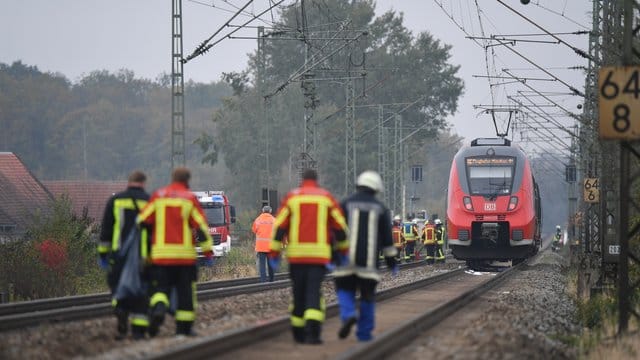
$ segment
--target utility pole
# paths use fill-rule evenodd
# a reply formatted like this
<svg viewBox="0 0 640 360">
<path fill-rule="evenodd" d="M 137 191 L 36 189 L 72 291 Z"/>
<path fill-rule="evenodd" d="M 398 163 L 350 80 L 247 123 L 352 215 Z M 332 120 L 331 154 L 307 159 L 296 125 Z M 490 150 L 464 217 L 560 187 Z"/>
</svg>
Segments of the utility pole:
<svg viewBox="0 0 640 360">
<path fill-rule="evenodd" d="M 356 159 L 355 136 L 355 96 L 353 78 L 349 77 L 346 88 L 346 97 L 345 142 L 345 191 L 344 195 L 346 196 L 354 190 L 356 175 Z"/>
<path fill-rule="evenodd" d="M 184 83 L 183 62 L 182 19 L 182 0 L 172 0 L 172 69 L 171 80 L 172 102 L 171 108 L 172 118 L 172 146 L 171 165 L 172 169 L 178 166 L 184 166 L 186 162 L 185 149 L 185 129 L 184 106 Z"/>
<path fill-rule="evenodd" d="M 640 239 L 640 225 L 635 224 L 630 228 L 632 217 L 637 217 L 639 212 L 640 195 L 637 191 L 640 154 L 640 124 L 639 120 L 640 102 L 637 95 L 640 91 L 639 75 L 640 71 L 640 52 L 634 47 L 640 27 L 638 23 L 638 2 L 634 0 L 594 0 L 594 34 L 602 34 L 600 49 L 601 53 L 601 66 L 598 70 L 598 85 L 589 84 L 596 90 L 594 99 L 589 98 L 585 100 L 595 102 L 597 96 L 597 123 L 601 154 L 601 185 L 600 192 L 604 194 L 600 216 L 600 242 L 592 245 L 593 253 L 601 256 L 603 274 L 614 273 L 600 277 L 600 282 L 604 283 L 609 277 L 617 275 L 618 295 L 618 334 L 628 332 L 629 318 L 633 313 L 640 320 L 637 304 L 630 301 L 640 285 L 635 279 L 629 279 L 630 268 L 640 266 L 640 254 L 634 253 L 634 248 L 629 246 L 632 240 L 636 242 Z M 589 156 L 583 152 L 582 156 Z"/>
</svg>

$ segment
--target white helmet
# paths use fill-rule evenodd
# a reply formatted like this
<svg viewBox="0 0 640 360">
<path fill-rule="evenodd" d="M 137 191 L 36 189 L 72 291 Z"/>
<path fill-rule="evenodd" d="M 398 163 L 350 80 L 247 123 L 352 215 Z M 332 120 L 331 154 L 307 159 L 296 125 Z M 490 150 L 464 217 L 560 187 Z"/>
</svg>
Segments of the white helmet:
<svg viewBox="0 0 640 360">
<path fill-rule="evenodd" d="M 378 193 L 383 191 L 383 187 L 382 180 L 380 176 L 376 171 L 368 170 L 361 173 L 358 177 L 356 181 L 356 185 L 366 187 L 373 190 L 374 192 Z"/>
<path fill-rule="evenodd" d="M 395 215 L 393 219 L 395 221 L 401 221 L 401 219 L 400 215 Z"/>
<path fill-rule="evenodd" d="M 560 224 L 559 226 L 558 224 L 556 227 L 557 230 L 560 230 L 561 228 Z"/>
<path fill-rule="evenodd" d="M 270 213 L 272 212 L 272 208 L 269 206 L 267 205 L 263 207 L 262 210 L 263 213 Z"/>
<path fill-rule="evenodd" d="M 435 219 L 434 222 L 436 225 L 442 224 L 442 221 L 439 219 Z"/>
</svg>

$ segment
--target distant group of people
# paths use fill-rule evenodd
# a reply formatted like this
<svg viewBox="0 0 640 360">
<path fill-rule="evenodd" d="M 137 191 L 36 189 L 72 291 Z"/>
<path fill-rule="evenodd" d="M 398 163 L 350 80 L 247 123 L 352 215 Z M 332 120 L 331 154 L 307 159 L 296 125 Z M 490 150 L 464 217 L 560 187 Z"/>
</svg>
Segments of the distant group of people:
<svg viewBox="0 0 640 360">
<path fill-rule="evenodd" d="M 445 235 L 444 227 L 440 219 L 436 219 L 432 222 L 427 219 L 422 230 L 418 227 L 418 219 L 413 219 L 410 221 L 403 222 L 398 214 L 393 218 L 392 231 L 393 242 L 398 252 L 397 261 L 411 262 L 415 260 L 417 255 L 421 252 L 422 248 L 418 249 L 415 244 L 419 241 L 422 241 L 423 248 L 427 250 L 425 259 L 428 264 L 433 264 L 436 262 L 444 262 L 445 258 L 443 250 Z"/>
<path fill-rule="evenodd" d="M 147 333 L 152 337 L 157 335 L 167 313 L 171 312 L 175 318 L 177 335 L 194 336 L 193 325 L 195 318 L 195 288 L 197 279 L 196 254 L 194 239 L 199 239 L 202 252 L 206 259 L 205 265 L 212 265 L 213 241 L 209 233 L 206 217 L 196 197 L 189 189 L 190 171 L 180 166 L 173 171 L 171 184 L 157 190 L 150 196 L 144 189 L 146 177 L 141 171 L 135 171 L 129 175 L 127 189 L 114 195 L 108 200 L 103 217 L 98 249 L 100 267 L 107 271 L 107 281 L 112 293 L 114 310 L 117 320 L 117 339 L 123 339 L 127 334 L 130 320 L 133 339 L 144 339 Z M 176 299 L 170 300 L 173 294 Z"/>
</svg>

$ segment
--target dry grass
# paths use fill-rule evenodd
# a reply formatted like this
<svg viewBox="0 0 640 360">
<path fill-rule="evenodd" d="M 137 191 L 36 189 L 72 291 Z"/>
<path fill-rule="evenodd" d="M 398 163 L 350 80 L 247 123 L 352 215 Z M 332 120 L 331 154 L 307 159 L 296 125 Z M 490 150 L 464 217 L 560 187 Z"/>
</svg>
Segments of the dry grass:
<svg viewBox="0 0 640 360">
<path fill-rule="evenodd" d="M 640 358 L 640 332 L 634 332 L 636 333 L 626 335 L 620 338 L 616 338 L 603 341 L 581 357 L 582 359 L 589 360 L 637 359 Z"/>
</svg>

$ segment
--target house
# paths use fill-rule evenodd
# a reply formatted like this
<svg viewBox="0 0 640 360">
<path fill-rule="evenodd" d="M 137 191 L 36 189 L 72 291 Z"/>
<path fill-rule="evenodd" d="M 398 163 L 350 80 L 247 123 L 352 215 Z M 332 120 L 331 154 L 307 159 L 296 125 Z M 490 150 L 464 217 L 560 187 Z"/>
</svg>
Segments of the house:
<svg viewBox="0 0 640 360">
<path fill-rule="evenodd" d="M 52 194 L 57 198 L 66 196 L 70 199 L 75 215 L 79 217 L 85 216 L 93 220 L 94 223 L 99 224 L 102 218 L 105 206 L 110 196 L 118 192 L 125 190 L 127 186 L 127 181 L 100 181 L 90 180 L 86 181 L 82 180 L 62 180 L 50 181 L 46 180 L 42 182 Z"/>
<path fill-rule="evenodd" d="M 6 241 L 21 235 L 26 231 L 33 217 L 39 215 L 45 215 L 49 214 L 53 196 L 48 190 L 26 167 L 16 154 L 9 152 L 0 152 L 0 242 Z"/>
</svg>

